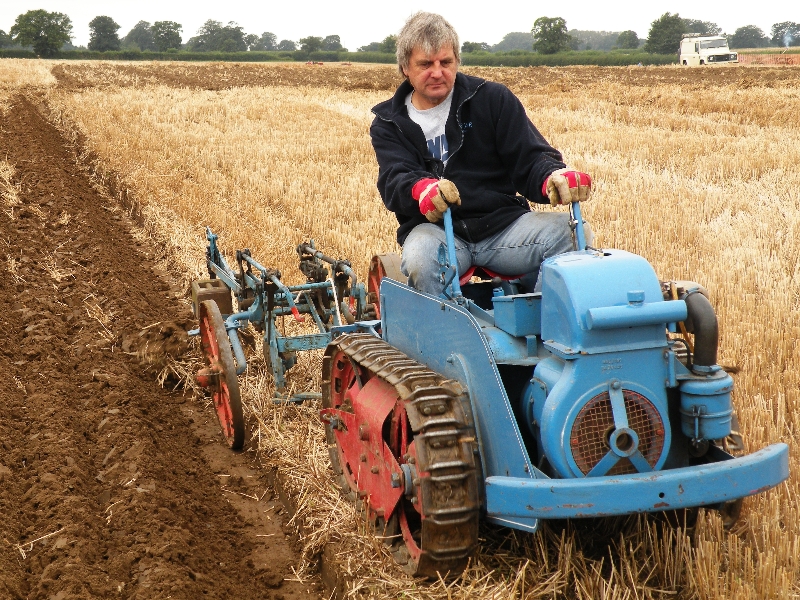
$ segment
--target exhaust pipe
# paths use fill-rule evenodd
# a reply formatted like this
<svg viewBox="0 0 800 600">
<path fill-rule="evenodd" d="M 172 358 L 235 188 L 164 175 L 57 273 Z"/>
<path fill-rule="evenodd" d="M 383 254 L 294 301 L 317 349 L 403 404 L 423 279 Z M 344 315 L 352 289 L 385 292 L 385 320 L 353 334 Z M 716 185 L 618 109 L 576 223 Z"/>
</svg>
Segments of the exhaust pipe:
<svg viewBox="0 0 800 600">
<path fill-rule="evenodd" d="M 694 289 L 687 292 L 682 299 L 686 302 L 688 315 L 685 323 L 688 331 L 694 332 L 694 352 L 692 368 L 693 372 L 698 366 L 700 372 L 708 372 L 710 367 L 717 365 L 718 339 L 718 321 L 714 310 L 708 298 L 698 289 Z"/>
</svg>

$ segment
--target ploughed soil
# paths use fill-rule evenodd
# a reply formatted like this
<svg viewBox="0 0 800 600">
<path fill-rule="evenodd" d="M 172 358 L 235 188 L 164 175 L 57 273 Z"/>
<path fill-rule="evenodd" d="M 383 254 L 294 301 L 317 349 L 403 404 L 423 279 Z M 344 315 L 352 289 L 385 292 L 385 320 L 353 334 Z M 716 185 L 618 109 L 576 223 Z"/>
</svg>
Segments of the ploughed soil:
<svg viewBox="0 0 800 600">
<path fill-rule="evenodd" d="M 334 89 L 384 91 L 389 98 L 402 80 L 395 65 L 331 63 L 312 65 L 293 63 L 214 63 L 154 62 L 123 63 L 93 62 L 55 64 L 51 71 L 61 89 L 77 91 L 88 88 L 112 88 L 157 85 L 180 88 L 219 90 L 241 87 L 278 86 L 300 87 L 307 86 L 328 86 Z M 665 84 L 690 87 L 695 90 L 732 86 L 738 89 L 755 86 L 797 88 L 797 68 L 790 66 L 747 66 L 725 65 L 718 67 L 697 68 L 677 67 L 606 67 L 584 66 L 556 67 L 463 67 L 464 72 L 504 84 L 517 93 L 542 92 L 556 93 L 567 92 L 589 85 L 620 82 L 628 86 L 650 88 Z"/>
<path fill-rule="evenodd" d="M 40 116 L 33 102 L 20 94 L 0 121 L 0 159 L 13 165 L 20 203 L 15 206 L 0 199 L 0 396 L 0 598 L 316 598 L 320 589 L 315 580 L 299 582 L 293 570 L 300 561 L 281 527 L 282 507 L 248 454 L 235 454 L 223 446 L 212 409 L 193 402 L 190 396 L 158 386 L 155 376 L 165 353 L 178 356 L 189 347 L 185 330 L 194 325 L 176 290 L 156 267 L 156 253 L 137 237 L 125 211 L 93 184 L 58 131 Z M 155 364 L 143 365 L 136 354 L 145 344 L 157 350 Z"/>
</svg>

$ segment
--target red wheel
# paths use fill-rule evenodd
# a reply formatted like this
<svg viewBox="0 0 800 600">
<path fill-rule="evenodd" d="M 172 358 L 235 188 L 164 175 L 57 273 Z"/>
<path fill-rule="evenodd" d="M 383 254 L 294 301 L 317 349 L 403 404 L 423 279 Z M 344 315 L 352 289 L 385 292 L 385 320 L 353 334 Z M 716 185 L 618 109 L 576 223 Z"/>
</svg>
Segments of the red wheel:
<svg viewBox="0 0 800 600">
<path fill-rule="evenodd" d="M 212 299 L 201 302 L 198 313 L 202 346 L 207 367 L 198 371 L 197 380 L 200 385 L 208 389 L 211 394 L 217 416 L 227 443 L 231 449 L 238 450 L 243 447 L 245 439 L 245 428 L 238 382 L 229 340 L 219 308 Z"/>
<path fill-rule="evenodd" d="M 368 275 L 367 288 L 368 295 L 367 301 L 374 306 L 375 314 L 375 319 L 381 319 L 380 304 L 380 282 L 385 277 L 401 282 L 406 282 L 407 278 L 402 272 L 400 267 L 401 263 L 401 259 L 399 255 L 395 253 L 387 253 L 389 254 L 377 255 L 372 258 Z"/>
</svg>

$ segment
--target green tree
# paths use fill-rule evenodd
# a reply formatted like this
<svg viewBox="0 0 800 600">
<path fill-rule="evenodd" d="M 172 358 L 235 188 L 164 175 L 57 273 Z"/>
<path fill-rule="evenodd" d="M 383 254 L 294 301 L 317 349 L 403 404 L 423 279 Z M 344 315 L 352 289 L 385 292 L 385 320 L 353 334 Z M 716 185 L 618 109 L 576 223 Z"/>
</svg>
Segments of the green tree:
<svg viewBox="0 0 800 600">
<path fill-rule="evenodd" d="M 247 51 L 247 46 L 245 40 L 245 36 L 243 28 L 234 22 L 230 22 L 220 30 L 220 39 L 217 41 L 219 50 L 224 52 Z"/>
<path fill-rule="evenodd" d="M 697 33 L 701 35 L 720 35 L 721 29 L 716 23 L 693 19 L 683 19 L 684 21 L 686 33 Z"/>
<path fill-rule="evenodd" d="M 131 48 L 137 48 L 142 51 L 150 51 L 156 49 L 150 23 L 142 20 L 135 25 L 122 40 L 122 47 Z"/>
<path fill-rule="evenodd" d="M 793 22 L 782 22 L 771 25 L 771 40 L 774 45 L 784 47 L 800 45 L 800 24 Z"/>
<path fill-rule="evenodd" d="M 516 50 L 522 50 L 530 52 L 532 50 L 533 38 L 530 32 L 512 32 L 505 35 L 499 43 L 492 46 L 491 51 L 494 52 L 508 52 Z"/>
<path fill-rule="evenodd" d="M 637 33 L 631 30 L 627 30 L 620 33 L 617 39 L 616 46 L 621 49 L 638 49 L 640 42 Z"/>
<path fill-rule="evenodd" d="M 770 42 L 763 31 L 758 27 L 754 25 L 746 25 L 748 26 L 739 27 L 729 39 L 729 46 L 736 49 L 745 48 L 759 48 L 768 46 Z"/>
<path fill-rule="evenodd" d="M 116 51 L 120 49 L 121 41 L 117 33 L 120 27 L 111 17 L 105 16 L 97 16 L 89 22 L 90 33 L 90 37 L 88 45 L 89 50 L 102 52 L 109 51 Z"/>
<path fill-rule="evenodd" d="M 219 51 L 224 52 L 243 51 L 247 50 L 243 28 L 234 22 L 230 22 L 225 26 L 220 21 L 207 20 L 204 24 L 198 31 L 197 36 L 191 38 L 187 43 L 190 50 L 197 51 Z"/>
<path fill-rule="evenodd" d="M 396 53 L 396 35 L 389 35 L 380 42 L 372 42 L 368 45 L 357 48 L 357 52 L 380 52 L 393 54 Z"/>
<path fill-rule="evenodd" d="M 320 37 L 310 36 L 308 37 L 302 38 L 299 40 L 300 48 L 302 51 L 310 53 L 318 51 L 322 49 L 322 45 L 323 39 Z"/>
<path fill-rule="evenodd" d="M 218 45 L 217 38 L 221 37 L 220 32 L 223 26 L 221 22 L 208 19 L 199 29 L 196 36 L 191 37 L 187 42 L 188 49 L 192 51 L 209 51 L 218 50 Z"/>
<path fill-rule="evenodd" d="M 336 35 L 327 35 L 322 41 L 322 50 L 329 51 L 347 51 L 343 47 L 341 43 L 340 36 Z"/>
<path fill-rule="evenodd" d="M 483 42 L 465 42 L 462 44 L 461 51 L 462 53 L 485 52 L 491 51 L 491 47 L 487 43 Z"/>
<path fill-rule="evenodd" d="M 250 46 L 250 50 L 265 51 L 272 51 L 277 50 L 277 38 L 275 34 L 270 32 L 264 32 L 255 44 Z"/>
<path fill-rule="evenodd" d="M 282 51 L 297 51 L 297 44 L 291 40 L 285 39 L 280 41 L 278 45 L 277 50 Z"/>
<path fill-rule="evenodd" d="M 9 32 L 13 41 L 23 46 L 32 46 L 35 52 L 42 57 L 50 57 L 55 56 L 61 47 L 71 40 L 72 26 L 71 20 L 66 14 L 46 11 L 38 8 L 19 15 Z"/>
<path fill-rule="evenodd" d="M 12 45 L 11 39 L 9 35 L 4 32 L 6 31 L 0 30 L 0 48 L 6 47 Z"/>
<path fill-rule="evenodd" d="M 397 50 L 397 37 L 394 35 L 389 35 L 380 42 L 379 51 L 386 53 L 395 54 Z"/>
<path fill-rule="evenodd" d="M 565 19 L 558 17 L 552 18 L 544 17 L 540 17 L 534 23 L 531 33 L 534 39 L 533 50 L 542 54 L 553 54 L 571 49 L 570 48 L 571 37 L 568 32 Z"/>
<path fill-rule="evenodd" d="M 649 53 L 662 54 L 674 54 L 678 52 L 682 35 L 687 32 L 685 22 L 677 13 L 673 14 L 667 12 L 657 19 L 652 22 L 648 37 L 644 45 L 644 50 Z"/>
<path fill-rule="evenodd" d="M 179 23 L 171 21 L 157 21 L 152 25 L 151 30 L 154 45 L 157 50 L 161 52 L 165 52 L 171 49 L 180 49 L 182 41 L 181 32 L 183 27 Z"/>
</svg>

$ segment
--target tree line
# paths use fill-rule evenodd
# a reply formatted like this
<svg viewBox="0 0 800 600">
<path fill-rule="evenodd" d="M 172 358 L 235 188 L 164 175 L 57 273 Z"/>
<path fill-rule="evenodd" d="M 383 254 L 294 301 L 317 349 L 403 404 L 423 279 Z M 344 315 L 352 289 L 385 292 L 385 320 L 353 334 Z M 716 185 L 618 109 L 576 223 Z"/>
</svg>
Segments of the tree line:
<svg viewBox="0 0 800 600">
<path fill-rule="evenodd" d="M 675 54 L 684 33 L 698 33 L 704 35 L 726 35 L 732 48 L 756 48 L 774 46 L 800 46 L 800 24 L 789 21 L 773 24 L 769 36 L 754 24 L 740 27 L 732 35 L 722 34 L 716 23 L 680 17 L 677 13 L 666 13 L 652 22 L 647 38 L 641 40 L 635 31 L 608 32 L 568 30 L 565 19 L 558 17 L 540 17 L 534 23 L 530 32 L 511 32 L 493 46 L 483 42 L 464 41 L 461 51 L 468 54 L 522 52 L 534 52 L 547 55 L 570 51 L 595 50 L 642 50 L 650 54 Z M 279 41 L 275 33 L 247 34 L 238 23 L 208 20 L 184 44 L 182 24 L 172 21 L 140 21 L 123 37 L 118 36 L 120 27 L 110 16 L 100 15 L 89 22 L 90 34 L 88 50 L 101 52 L 125 50 L 163 52 L 176 52 L 180 50 L 195 52 L 301 51 L 308 54 L 321 51 L 347 52 L 337 34 L 324 37 L 309 36 L 296 41 L 285 39 Z M 0 30 L 0 48 L 14 46 L 31 47 L 38 56 L 53 57 L 65 49 L 72 49 L 72 22 L 66 14 L 38 9 L 19 15 L 8 33 Z M 357 52 L 391 54 L 396 52 L 396 36 L 390 35 L 383 39 L 358 48 Z"/>
<path fill-rule="evenodd" d="M 504 46 L 502 50 L 526 50 L 544 54 L 553 54 L 570 51 L 589 50 L 641 49 L 652 54 L 676 54 L 683 34 L 696 33 L 700 35 L 722 35 L 726 37 L 731 48 L 751 48 L 800 46 L 800 23 L 788 21 L 772 24 L 771 35 L 767 36 L 759 27 L 752 25 L 740 27 L 732 34 L 723 34 L 721 29 L 716 23 L 694 19 L 683 18 L 677 13 L 665 13 L 652 22 L 646 39 L 639 39 L 637 33 L 631 30 L 620 32 L 599 32 L 568 30 L 566 20 L 560 17 L 540 17 L 534 23 L 530 34 L 518 32 L 508 34 L 495 48 L 481 42 L 465 42 L 462 46 L 462 52 L 492 52 L 498 46 Z"/>
<path fill-rule="evenodd" d="M 296 42 L 286 39 L 279 41 L 275 33 L 265 32 L 260 35 L 246 33 L 243 27 L 234 22 L 224 23 L 209 19 L 201 26 L 196 35 L 184 42 L 182 36 L 183 26 L 175 21 L 138 22 L 123 38 L 119 36 L 120 25 L 109 16 L 101 15 L 89 21 L 90 38 L 87 46 L 88 50 L 101 52 L 125 50 L 171 52 L 182 50 L 193 52 L 295 51 L 300 50 L 307 52 L 324 51 L 347 52 L 337 34 L 324 37 L 309 36 Z M 32 48 L 37 55 L 44 57 L 55 57 L 61 50 L 74 48 L 71 44 L 73 28 L 71 20 L 67 14 L 38 9 L 19 15 L 7 34 L 0 29 L 0 48 L 15 46 Z"/>
</svg>

